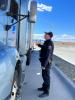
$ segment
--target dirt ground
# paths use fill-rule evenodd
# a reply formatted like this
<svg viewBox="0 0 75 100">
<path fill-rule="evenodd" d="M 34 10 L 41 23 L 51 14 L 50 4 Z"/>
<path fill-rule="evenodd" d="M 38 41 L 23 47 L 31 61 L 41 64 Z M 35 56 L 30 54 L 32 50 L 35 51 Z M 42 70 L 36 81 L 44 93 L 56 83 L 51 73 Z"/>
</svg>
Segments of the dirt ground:
<svg viewBox="0 0 75 100">
<path fill-rule="evenodd" d="M 70 42 L 54 42 L 55 47 L 54 54 L 59 57 L 72 64 L 75 65 L 75 43 L 73 42 L 74 43 Z"/>
<path fill-rule="evenodd" d="M 54 52 L 53 63 L 63 71 L 75 84 L 75 42 L 54 42 L 55 48 Z"/>
</svg>

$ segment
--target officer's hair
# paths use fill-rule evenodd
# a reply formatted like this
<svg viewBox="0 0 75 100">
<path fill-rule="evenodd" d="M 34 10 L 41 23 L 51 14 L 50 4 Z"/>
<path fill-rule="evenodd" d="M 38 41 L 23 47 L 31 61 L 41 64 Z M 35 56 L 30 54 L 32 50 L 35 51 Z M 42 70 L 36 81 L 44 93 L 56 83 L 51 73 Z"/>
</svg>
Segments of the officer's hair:
<svg viewBox="0 0 75 100">
<path fill-rule="evenodd" d="M 53 37 L 53 33 L 51 32 L 46 32 L 44 33 L 48 35 L 52 38 Z"/>
</svg>

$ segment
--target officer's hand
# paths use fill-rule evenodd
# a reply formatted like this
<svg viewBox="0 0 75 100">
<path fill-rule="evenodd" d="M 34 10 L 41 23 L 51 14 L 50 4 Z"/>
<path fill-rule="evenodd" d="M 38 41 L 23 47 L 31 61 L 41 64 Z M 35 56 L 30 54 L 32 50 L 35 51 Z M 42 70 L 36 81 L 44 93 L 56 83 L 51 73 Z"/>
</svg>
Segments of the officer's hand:
<svg viewBox="0 0 75 100">
<path fill-rule="evenodd" d="M 45 67 L 42 66 L 42 68 L 41 66 L 42 70 L 45 70 Z"/>
<path fill-rule="evenodd" d="M 41 43 L 36 43 L 37 46 L 41 45 L 39 44 Z"/>
</svg>

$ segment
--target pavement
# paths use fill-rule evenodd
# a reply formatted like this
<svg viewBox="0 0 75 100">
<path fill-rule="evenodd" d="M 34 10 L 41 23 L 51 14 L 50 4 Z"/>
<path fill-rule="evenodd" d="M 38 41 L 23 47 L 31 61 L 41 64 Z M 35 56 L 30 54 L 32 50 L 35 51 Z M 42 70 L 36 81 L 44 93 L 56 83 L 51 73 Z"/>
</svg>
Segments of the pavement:
<svg viewBox="0 0 75 100">
<path fill-rule="evenodd" d="M 38 92 L 37 89 L 39 87 L 41 87 L 43 81 L 41 75 L 41 68 L 40 63 L 38 59 L 38 54 L 39 56 L 38 52 L 33 52 L 32 56 L 32 60 L 30 66 L 27 66 L 26 69 L 25 74 L 25 78 L 24 83 L 22 89 L 21 96 L 20 100 L 43 100 L 41 99 L 46 100 L 75 100 L 75 99 L 72 95 L 71 91 L 69 91 L 69 90 L 64 82 L 65 81 L 61 81 L 57 74 L 52 70 L 53 68 L 51 70 L 51 82 L 50 95 L 47 97 L 43 98 L 39 98 L 38 95 L 42 92 Z"/>
</svg>

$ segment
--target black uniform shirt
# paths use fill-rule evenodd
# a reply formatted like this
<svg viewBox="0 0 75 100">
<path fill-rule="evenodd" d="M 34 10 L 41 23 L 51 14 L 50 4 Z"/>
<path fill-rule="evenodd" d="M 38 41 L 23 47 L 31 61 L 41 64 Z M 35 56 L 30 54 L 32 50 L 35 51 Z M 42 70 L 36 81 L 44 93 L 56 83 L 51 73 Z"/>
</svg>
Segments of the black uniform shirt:
<svg viewBox="0 0 75 100">
<path fill-rule="evenodd" d="M 51 39 L 47 40 L 46 40 L 43 45 L 38 45 L 40 48 L 41 46 L 40 57 L 41 66 L 46 67 L 48 64 L 49 63 L 53 62 L 52 61 L 53 56 L 54 46 L 53 41 L 52 43 Z"/>
</svg>

